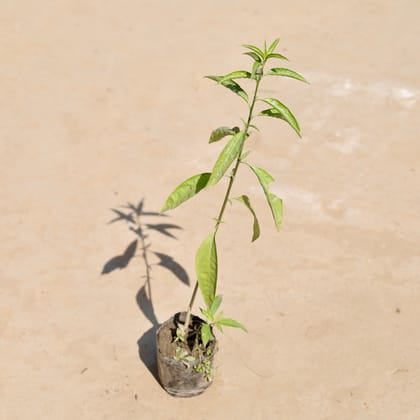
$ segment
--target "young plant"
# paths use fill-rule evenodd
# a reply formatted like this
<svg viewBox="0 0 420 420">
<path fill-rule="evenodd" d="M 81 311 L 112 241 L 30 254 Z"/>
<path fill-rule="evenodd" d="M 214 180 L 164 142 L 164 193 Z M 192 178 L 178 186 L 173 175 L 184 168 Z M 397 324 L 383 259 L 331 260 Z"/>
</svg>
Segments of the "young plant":
<svg viewBox="0 0 420 420">
<path fill-rule="evenodd" d="M 185 324 L 177 332 L 177 340 L 186 340 L 188 335 L 192 309 L 198 289 L 200 289 L 206 308 L 199 308 L 206 319 L 201 328 L 201 339 L 204 349 L 213 338 L 211 326 L 216 326 L 221 332 L 223 326 L 235 327 L 247 331 L 241 323 L 232 319 L 223 317 L 223 312 L 217 313 L 222 300 L 221 295 L 216 295 L 218 272 L 218 259 L 216 241 L 216 236 L 223 219 L 227 204 L 231 199 L 231 192 L 238 170 L 241 165 L 249 168 L 256 177 L 263 191 L 272 214 L 276 229 L 279 230 L 282 220 L 282 200 L 269 190 L 269 185 L 275 180 L 266 170 L 248 163 L 245 159 L 250 153 L 243 150 L 252 129 L 259 130 L 252 122 L 257 117 L 270 117 L 285 121 L 296 133 L 300 138 L 300 126 L 290 109 L 276 98 L 263 98 L 258 96 L 261 81 L 267 76 L 282 76 L 306 82 L 304 77 L 292 70 L 282 67 L 271 67 L 267 72 L 266 65 L 273 60 L 287 60 L 287 58 L 275 51 L 280 39 L 276 39 L 267 47 L 266 42 L 262 48 L 252 45 L 243 45 L 247 51 L 243 53 L 250 57 L 253 62 L 250 71 L 240 70 L 234 71 L 222 76 L 205 76 L 241 97 L 248 105 L 248 114 L 246 120 L 242 120 L 242 128 L 222 126 L 212 131 L 208 143 L 218 142 L 226 138 L 230 138 L 217 159 L 211 172 L 200 173 L 189 178 L 176 187 L 166 200 L 161 212 L 167 211 L 177 207 L 203 190 L 217 184 L 231 168 L 228 178 L 228 183 L 213 230 L 204 240 L 198 248 L 195 259 L 195 265 L 197 280 L 188 306 Z M 260 234 L 259 223 L 248 196 L 240 195 L 236 200 L 244 204 L 249 210 L 253 217 L 253 228 L 252 241 L 256 240 Z M 254 82 L 254 88 L 252 96 L 238 84 L 237 79 L 248 79 Z M 256 103 L 264 105 L 264 109 L 255 111 Z"/>
</svg>

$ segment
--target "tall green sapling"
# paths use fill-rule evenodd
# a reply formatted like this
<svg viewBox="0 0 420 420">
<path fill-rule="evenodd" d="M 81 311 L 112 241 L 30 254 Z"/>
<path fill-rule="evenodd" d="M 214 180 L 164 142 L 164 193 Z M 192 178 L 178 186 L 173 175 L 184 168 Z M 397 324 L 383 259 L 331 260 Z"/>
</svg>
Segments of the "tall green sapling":
<svg viewBox="0 0 420 420">
<path fill-rule="evenodd" d="M 242 120 L 242 127 L 229 127 L 223 126 L 216 129 L 210 134 L 209 143 L 217 142 L 227 137 L 231 137 L 217 159 L 211 172 L 200 173 L 189 178 L 176 187 L 167 199 L 161 211 L 164 212 L 175 208 L 204 189 L 216 184 L 223 178 L 227 171 L 231 168 L 226 189 L 213 231 L 207 236 L 198 248 L 195 259 L 195 265 L 197 280 L 188 307 L 184 325 L 178 329 L 177 334 L 178 339 L 183 341 L 187 339 L 190 327 L 191 313 L 198 289 L 200 289 L 206 308 L 199 308 L 206 319 L 201 328 L 201 339 L 204 350 L 209 341 L 213 339 L 211 326 L 214 326 L 221 331 L 223 326 L 237 327 L 247 331 L 241 323 L 233 319 L 224 317 L 223 312 L 218 312 L 222 300 L 221 296 L 216 294 L 218 273 L 218 260 L 216 242 L 216 236 L 222 222 L 227 204 L 231 199 L 231 191 L 240 166 L 245 165 L 255 174 L 263 191 L 272 214 L 277 231 L 282 223 L 282 200 L 269 190 L 269 184 L 275 180 L 266 170 L 251 164 L 244 159 L 251 153 L 243 149 L 252 129 L 258 130 L 257 126 L 252 123 L 256 117 L 273 117 L 284 121 L 289 124 L 300 138 L 300 126 L 290 109 L 277 99 L 273 98 L 263 98 L 258 96 L 261 82 L 265 76 L 281 76 L 295 79 L 306 82 L 304 77 L 292 70 L 281 67 L 273 67 L 266 71 L 265 67 L 270 60 L 288 60 L 285 56 L 275 52 L 280 39 L 276 39 L 267 47 L 266 42 L 262 48 L 252 45 L 243 45 L 247 51 L 243 53 L 253 60 L 251 71 L 239 70 L 223 76 L 206 76 L 241 97 L 248 105 L 248 114 L 246 120 Z M 253 228 L 252 241 L 256 240 L 260 234 L 259 223 L 249 198 L 246 194 L 233 198 L 244 204 L 249 210 L 253 217 Z M 238 84 L 237 79 L 249 79 L 254 82 L 254 90 L 251 96 Z M 265 105 L 263 109 L 259 111 L 255 110 L 257 103 Z"/>
</svg>

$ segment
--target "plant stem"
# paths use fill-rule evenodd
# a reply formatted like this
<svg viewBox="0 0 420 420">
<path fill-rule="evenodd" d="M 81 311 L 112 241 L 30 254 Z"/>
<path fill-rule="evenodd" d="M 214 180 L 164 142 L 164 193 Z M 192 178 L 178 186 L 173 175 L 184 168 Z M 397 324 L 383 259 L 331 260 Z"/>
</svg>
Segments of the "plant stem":
<svg viewBox="0 0 420 420">
<path fill-rule="evenodd" d="M 235 178 L 241 161 L 241 157 L 243 149 L 248 132 L 250 123 L 252 119 L 252 115 L 254 107 L 256 101 L 257 93 L 260 81 L 261 80 L 257 80 L 253 98 L 249 111 L 248 119 L 244 131 L 244 135 L 245 139 L 240 149 L 234 168 L 230 177 L 230 180 L 225 195 L 224 200 L 217 219 L 215 227 L 215 231 L 216 233 L 222 221 L 222 219 L 230 194 L 233 184 Z"/>
<path fill-rule="evenodd" d="M 184 329 L 185 335 L 188 331 L 188 330 L 190 322 L 192 309 L 195 299 L 198 289 L 198 281 L 196 281 L 192 295 L 188 306 L 185 322 L 184 326 L 185 330 Z"/>
<path fill-rule="evenodd" d="M 234 181 L 241 161 L 241 157 L 243 149 L 253 115 L 253 111 L 257 97 L 257 94 L 261 78 L 257 78 L 253 98 L 249 110 L 248 118 L 244 128 L 244 140 L 241 147 L 234 167 L 230 176 L 230 178 L 223 202 L 217 218 L 214 230 L 216 234 L 222 221 L 222 217 L 223 217 Z M 198 281 L 196 281 L 191 298 L 188 308 L 185 321 L 184 327 L 184 331 L 185 335 L 187 335 L 191 318 L 191 313 L 192 309 L 198 289 Z"/>
</svg>

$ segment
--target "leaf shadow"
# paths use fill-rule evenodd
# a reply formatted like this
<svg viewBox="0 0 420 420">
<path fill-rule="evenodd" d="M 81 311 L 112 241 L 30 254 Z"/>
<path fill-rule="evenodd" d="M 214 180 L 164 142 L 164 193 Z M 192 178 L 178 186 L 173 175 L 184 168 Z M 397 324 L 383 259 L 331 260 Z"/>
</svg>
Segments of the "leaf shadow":
<svg viewBox="0 0 420 420">
<path fill-rule="evenodd" d="M 152 302 L 148 295 L 146 291 L 146 285 L 143 285 L 138 291 L 136 295 L 136 301 L 138 306 L 147 319 L 155 326 L 159 325 L 154 309 Z"/>
<path fill-rule="evenodd" d="M 117 269 L 122 269 L 128 266 L 129 263 L 134 256 L 137 249 L 138 241 L 137 239 L 130 243 L 122 255 L 118 255 L 112 258 L 106 262 L 101 273 L 102 274 L 108 274 Z"/>
<path fill-rule="evenodd" d="M 146 227 L 149 229 L 155 230 L 166 236 L 176 239 L 178 239 L 168 230 L 171 229 L 182 229 L 178 226 L 173 224 L 146 224 Z"/>
<path fill-rule="evenodd" d="M 188 286 L 190 285 L 189 277 L 187 273 L 184 268 L 169 255 L 157 252 L 153 252 L 160 260 L 157 265 L 161 266 L 167 269 L 173 273 L 179 280 Z"/>
</svg>

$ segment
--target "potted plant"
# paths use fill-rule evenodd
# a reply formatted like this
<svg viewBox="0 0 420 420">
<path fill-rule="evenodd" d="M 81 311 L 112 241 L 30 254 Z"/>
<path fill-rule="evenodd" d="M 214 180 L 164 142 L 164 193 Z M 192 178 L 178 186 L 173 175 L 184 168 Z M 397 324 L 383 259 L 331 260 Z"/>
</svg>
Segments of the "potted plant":
<svg viewBox="0 0 420 420">
<path fill-rule="evenodd" d="M 217 293 L 218 261 L 216 238 L 228 203 L 233 198 L 247 207 L 253 216 L 252 242 L 260 236 L 259 223 L 248 195 L 231 197 L 231 191 L 240 166 L 244 166 L 255 174 L 264 193 L 278 231 L 282 221 L 282 200 L 269 190 L 269 185 L 275 180 L 267 171 L 248 162 L 249 151 L 244 151 L 244 147 L 253 130 L 259 130 L 254 124 L 255 117 L 271 117 L 286 121 L 300 138 L 300 127 L 292 112 L 276 98 L 263 98 L 258 96 L 261 82 L 265 76 L 283 76 L 307 82 L 301 75 L 287 68 L 281 67 L 273 67 L 266 69 L 267 63 L 288 59 L 275 51 L 280 40 L 276 39 L 267 47 L 266 42 L 262 48 L 252 45 L 244 45 L 246 50 L 245 54 L 252 59 L 251 71 L 239 70 L 223 76 L 205 76 L 233 92 L 247 102 L 249 109 L 246 119 L 242 121 L 242 127 L 230 127 L 222 126 L 212 131 L 208 143 L 213 143 L 229 138 L 217 159 L 211 172 L 200 173 L 189 178 L 177 186 L 168 197 L 161 211 L 162 213 L 175 208 L 201 191 L 218 183 L 228 173 L 228 181 L 225 194 L 221 200 L 221 206 L 213 230 L 203 241 L 196 252 L 195 265 L 197 279 L 186 311 L 175 315 L 161 326 L 157 333 L 157 357 L 159 378 L 164 389 L 172 395 L 184 397 L 200 394 L 213 382 L 213 358 L 217 348 L 214 327 L 221 331 L 224 326 L 239 328 L 247 332 L 244 325 L 234 319 L 225 317 L 220 308 L 222 297 Z M 200 290 L 206 307 L 200 309 L 203 319 L 191 314 L 198 290 Z M 237 79 L 249 79 L 255 84 L 251 96 L 238 84 Z M 256 111 L 257 105 L 264 105 L 262 110 Z"/>
</svg>

